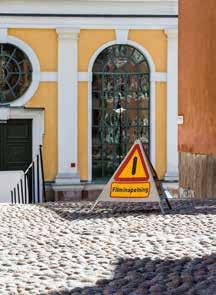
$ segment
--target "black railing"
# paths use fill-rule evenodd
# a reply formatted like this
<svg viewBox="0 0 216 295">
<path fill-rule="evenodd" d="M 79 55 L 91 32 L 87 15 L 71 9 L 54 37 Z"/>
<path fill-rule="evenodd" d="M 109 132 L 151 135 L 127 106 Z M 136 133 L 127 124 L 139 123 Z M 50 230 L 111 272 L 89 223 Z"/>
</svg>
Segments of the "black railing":
<svg viewBox="0 0 216 295">
<path fill-rule="evenodd" d="M 35 203 L 46 202 L 45 182 L 44 177 L 43 161 L 42 150 L 42 146 L 40 145 L 39 149 L 39 153 L 36 157 L 32 162 L 24 173 L 23 177 L 21 177 L 18 183 L 14 187 L 11 191 L 11 203 L 14 204 L 21 204 Z"/>
</svg>

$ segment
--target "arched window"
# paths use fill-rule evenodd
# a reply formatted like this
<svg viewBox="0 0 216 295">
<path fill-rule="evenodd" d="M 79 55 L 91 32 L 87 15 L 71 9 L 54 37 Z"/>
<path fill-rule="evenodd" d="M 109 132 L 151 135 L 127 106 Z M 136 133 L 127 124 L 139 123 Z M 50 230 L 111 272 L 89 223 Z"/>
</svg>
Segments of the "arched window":
<svg viewBox="0 0 216 295">
<path fill-rule="evenodd" d="M 5 43 L 0 45 L 0 104 L 7 104 L 19 98 L 26 92 L 30 85 L 32 80 L 32 66 L 28 58 L 24 52 L 20 49 L 12 44 Z"/>
<path fill-rule="evenodd" d="M 92 100 L 93 111 L 92 116 L 93 120 L 92 125 L 92 157 L 93 179 L 108 179 L 113 173 L 137 138 L 141 139 L 148 154 L 150 150 L 150 73 L 149 66 L 145 57 L 141 52 L 132 46 L 126 45 L 114 45 L 107 48 L 100 53 L 95 62 L 93 68 Z"/>
</svg>

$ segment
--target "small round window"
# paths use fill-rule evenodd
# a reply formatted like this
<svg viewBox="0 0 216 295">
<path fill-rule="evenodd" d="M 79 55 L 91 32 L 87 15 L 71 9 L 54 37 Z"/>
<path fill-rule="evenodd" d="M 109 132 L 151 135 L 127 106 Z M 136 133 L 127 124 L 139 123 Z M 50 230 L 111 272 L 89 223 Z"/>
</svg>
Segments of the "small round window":
<svg viewBox="0 0 216 295">
<path fill-rule="evenodd" d="M 32 80 L 32 66 L 28 58 L 24 52 L 20 49 L 14 45 L 5 43 L 6 44 L 0 44 L 0 104 L 6 104 L 11 102 L 19 98 L 26 92 L 30 85 Z"/>
</svg>

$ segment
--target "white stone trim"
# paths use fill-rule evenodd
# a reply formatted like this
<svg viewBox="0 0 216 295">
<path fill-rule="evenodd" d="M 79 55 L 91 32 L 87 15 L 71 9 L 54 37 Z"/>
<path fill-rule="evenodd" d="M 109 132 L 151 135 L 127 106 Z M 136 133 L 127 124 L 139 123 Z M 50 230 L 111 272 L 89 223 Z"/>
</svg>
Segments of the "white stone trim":
<svg viewBox="0 0 216 295">
<path fill-rule="evenodd" d="M 76 28 L 70 28 L 72 27 L 65 28 L 65 27 L 63 28 L 59 27 L 61 28 L 57 28 L 56 31 L 58 35 L 58 40 L 67 40 L 65 39 L 72 40 L 78 40 L 80 31 L 80 29 Z"/>
<path fill-rule="evenodd" d="M 9 120 L 10 116 L 10 108 L 8 107 L 0 107 L 0 121 L 5 121 Z"/>
<path fill-rule="evenodd" d="M 56 72 L 41 72 L 40 75 L 40 81 L 43 82 L 57 82 L 58 80 L 58 73 Z"/>
<path fill-rule="evenodd" d="M 56 184 L 65 184 L 79 183 L 78 166 L 78 89 L 78 43 L 79 29 L 60 28 L 56 30 L 58 35 L 58 112 L 58 172 L 56 178 Z M 72 162 L 73 164 L 76 167 L 72 167 Z"/>
<path fill-rule="evenodd" d="M 15 37 L 9 35 L 3 34 L 4 35 L 0 35 L 0 42 L 9 43 L 10 43 L 16 46 L 22 50 L 28 57 L 31 63 L 32 67 L 32 81 L 29 87 L 25 93 L 19 98 L 11 103 L 10 102 L 10 106 L 14 107 L 23 106 L 30 100 L 36 91 L 39 85 L 40 79 L 40 66 L 38 58 L 35 53 L 30 46 L 21 40 Z M 1 36 L 3 36 L 3 39 L 1 39 Z"/>
<path fill-rule="evenodd" d="M 155 72 L 151 74 L 151 81 L 158 82 L 167 82 L 167 73 L 165 72 Z M 78 75 L 78 81 L 81 82 L 91 82 L 92 80 L 92 75 L 89 74 L 89 72 L 79 72 Z"/>
<path fill-rule="evenodd" d="M 165 180 L 178 180 L 178 126 L 177 122 L 178 116 L 178 30 L 166 30 L 165 32 L 167 36 L 167 96 L 167 169 L 165 177 Z"/>
<path fill-rule="evenodd" d="M 44 126 L 44 110 L 40 109 L 34 109 L 11 107 L 1 107 L 0 110 L 0 120 L 19 119 L 32 119 L 32 152 L 33 158 L 35 158 L 39 151 L 39 146 L 43 144 Z M 7 114 L 6 116 L 4 115 Z"/>
<path fill-rule="evenodd" d="M 37 155 L 39 154 L 39 145 L 43 145 L 44 127 L 44 110 L 42 109 L 34 109 L 10 107 L 9 109 L 8 107 L 9 114 L 8 119 L 31 119 L 32 121 L 32 160 L 35 160 Z M 41 176 L 40 179 L 40 186 L 42 189 L 41 182 Z M 37 186 L 35 185 L 36 193 L 37 191 Z"/>
<path fill-rule="evenodd" d="M 151 73 L 155 74 L 155 65 L 151 56 L 147 50 L 142 46 L 134 41 L 129 40 L 128 39 L 127 44 L 133 46 L 142 52 L 145 56 L 149 64 L 150 69 Z M 92 73 L 92 69 L 95 61 L 99 54 L 105 49 L 110 46 L 114 45 L 119 44 L 115 39 L 114 41 L 110 41 L 104 44 L 96 50 L 90 59 L 88 69 L 88 73 Z"/>
<path fill-rule="evenodd" d="M 1 28 L 0 29 L 0 43 L 6 43 L 7 41 L 8 33 L 8 29 L 3 27 Z"/>
<path fill-rule="evenodd" d="M 0 11 L 3 13 L 33 13 L 44 14 L 48 13 L 53 14 L 105 14 L 124 15 L 133 14 L 137 15 L 141 14 L 152 15 L 174 15 L 178 14 L 178 0 L 121 0 L 112 0 L 114 1 L 106 0 L 93 0 L 89 1 L 77 0 L 70 1 L 66 0 L 57 1 L 41 0 L 33 1 L 35 0 L 29 0 L 27 1 L 1 1 L 0 6 Z"/>
<path fill-rule="evenodd" d="M 0 28 L 8 27 L 19 28 L 45 29 L 54 29 L 62 27 L 66 28 L 75 28 L 79 27 L 81 29 L 137 29 L 142 30 L 146 29 L 151 30 L 159 30 L 177 28 L 178 26 L 178 19 L 174 17 L 165 17 L 161 18 L 153 17 L 144 18 L 136 16 L 132 18 L 124 17 L 125 18 L 111 17 L 107 18 L 101 17 L 52 17 L 32 17 L 22 16 L 18 17 L 6 16 L 1 16 L 0 21 Z"/>
<path fill-rule="evenodd" d="M 160 82 L 166 82 L 167 80 L 167 73 L 165 72 L 156 72 L 152 74 L 151 81 Z"/>
<path fill-rule="evenodd" d="M 156 83 L 154 78 L 155 76 L 155 65 L 153 60 L 151 56 L 147 50 L 139 44 L 133 41 L 129 40 L 128 39 L 127 44 L 133 46 L 142 52 L 146 58 L 148 62 L 150 69 L 150 79 L 151 83 L 150 87 L 151 97 L 150 99 L 151 103 L 150 109 L 151 123 L 150 121 L 151 128 L 150 133 L 151 131 L 151 147 L 150 156 L 153 166 L 155 166 L 156 154 Z M 89 62 L 88 71 L 88 77 L 91 77 L 90 81 L 88 83 L 88 180 L 92 182 L 92 81 L 91 83 L 92 78 L 92 71 L 94 63 L 99 54 L 106 48 L 115 44 L 119 44 L 119 42 L 115 40 L 116 41 L 111 41 L 104 44 L 95 51 L 91 58 Z"/>
<path fill-rule="evenodd" d="M 78 81 L 81 82 L 90 81 L 91 79 L 91 74 L 90 76 L 88 72 L 79 72 L 78 75 Z"/>
<path fill-rule="evenodd" d="M 127 44 L 128 39 L 128 35 L 129 31 L 128 29 L 117 29 L 115 30 L 116 38 L 116 42 L 118 42 L 120 44 Z"/>
</svg>

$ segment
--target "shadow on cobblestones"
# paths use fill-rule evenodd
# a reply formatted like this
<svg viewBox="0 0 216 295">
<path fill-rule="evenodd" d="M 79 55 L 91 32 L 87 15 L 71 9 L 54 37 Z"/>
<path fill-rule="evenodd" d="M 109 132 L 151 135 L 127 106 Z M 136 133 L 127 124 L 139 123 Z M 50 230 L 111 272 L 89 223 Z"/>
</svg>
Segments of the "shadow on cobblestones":
<svg viewBox="0 0 216 295">
<path fill-rule="evenodd" d="M 161 214 L 160 210 L 157 205 L 155 209 L 139 206 L 141 205 L 136 205 L 130 204 L 126 206 L 121 204 L 112 205 L 108 204 L 103 204 L 99 206 L 92 211 L 90 211 L 92 203 L 87 206 L 82 206 L 81 207 L 79 203 L 78 209 L 74 208 L 74 204 L 69 203 L 62 203 L 59 202 L 47 208 L 52 210 L 56 213 L 62 218 L 69 220 L 75 220 L 100 219 L 124 217 L 129 216 L 137 216 L 145 214 L 150 214 L 152 213 L 157 214 Z"/>
<path fill-rule="evenodd" d="M 176 295 L 180 294 L 191 295 L 212 295 L 216 294 L 216 254 L 211 255 L 193 259 L 188 257 L 185 257 L 181 259 L 173 260 L 169 259 L 165 260 L 157 259 L 153 260 L 149 258 L 141 259 L 120 259 L 117 264 L 113 278 L 109 280 L 105 279 L 96 281 L 95 286 L 87 286 L 83 288 L 75 288 L 71 290 L 61 289 L 47 293 L 53 295 L 103 295 L 143 295 L 147 294 L 154 295 Z"/>
<path fill-rule="evenodd" d="M 157 203 L 151 204 L 139 203 L 132 203 L 128 204 L 124 203 L 115 204 L 107 203 L 100 203 L 98 207 L 91 211 L 90 210 L 93 203 L 89 202 L 87 203 L 77 202 L 77 209 L 76 207 L 76 203 L 66 202 L 59 202 L 55 203 L 49 203 L 48 209 L 52 210 L 62 218 L 70 221 L 75 220 L 101 219 L 122 217 L 131 216 L 140 216 L 150 214 L 161 215 L 161 212 Z M 188 215 L 207 214 L 216 215 L 216 200 L 210 201 L 193 201 L 183 200 L 179 201 L 173 200 L 171 202 L 172 206 L 172 210 L 169 210 L 165 205 L 165 210 L 166 214 L 173 215 L 183 214 L 184 215 Z"/>
<path fill-rule="evenodd" d="M 216 295 L 216 229 L 215 202 L 197 203 L 193 206 L 184 202 L 174 204 L 172 213 L 163 216 L 159 211 L 148 211 L 143 208 L 143 204 L 115 205 L 100 204 L 96 210 L 89 212 L 92 202 L 65 203 L 59 202 L 36 205 L 0 205 L 0 295 L 48 295 L 52 294 L 91 295 L 143 295 L 147 294 L 152 295 L 176 295 L 180 294 L 193 295 Z"/>
</svg>

